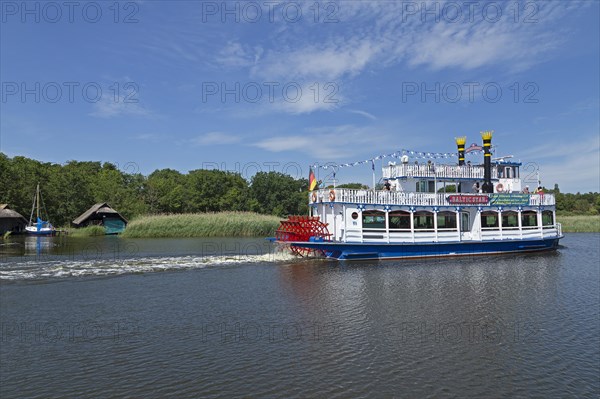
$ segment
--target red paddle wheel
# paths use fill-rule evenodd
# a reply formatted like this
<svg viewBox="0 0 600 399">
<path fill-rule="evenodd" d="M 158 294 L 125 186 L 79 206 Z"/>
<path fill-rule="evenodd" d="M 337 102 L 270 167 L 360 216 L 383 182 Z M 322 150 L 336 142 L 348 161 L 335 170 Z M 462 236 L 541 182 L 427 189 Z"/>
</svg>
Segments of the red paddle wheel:
<svg viewBox="0 0 600 399">
<path fill-rule="evenodd" d="M 327 224 L 321 222 L 319 216 L 288 216 L 287 220 L 282 221 L 276 233 L 276 240 L 279 242 L 291 242 L 293 241 L 308 242 L 312 236 L 328 241 L 331 235 L 328 231 Z M 290 250 L 295 254 L 300 256 L 321 255 L 323 251 L 306 248 L 302 248 L 294 246 L 290 246 Z"/>
</svg>

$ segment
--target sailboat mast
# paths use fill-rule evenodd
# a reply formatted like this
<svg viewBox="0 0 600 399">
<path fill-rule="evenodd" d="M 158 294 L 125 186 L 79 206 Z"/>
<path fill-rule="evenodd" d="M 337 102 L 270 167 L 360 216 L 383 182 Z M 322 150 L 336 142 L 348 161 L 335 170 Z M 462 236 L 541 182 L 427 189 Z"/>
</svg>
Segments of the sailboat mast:
<svg viewBox="0 0 600 399">
<path fill-rule="evenodd" d="M 36 193 L 37 212 L 37 218 L 41 217 L 40 216 L 40 196 L 39 183 L 38 181 Z"/>
</svg>

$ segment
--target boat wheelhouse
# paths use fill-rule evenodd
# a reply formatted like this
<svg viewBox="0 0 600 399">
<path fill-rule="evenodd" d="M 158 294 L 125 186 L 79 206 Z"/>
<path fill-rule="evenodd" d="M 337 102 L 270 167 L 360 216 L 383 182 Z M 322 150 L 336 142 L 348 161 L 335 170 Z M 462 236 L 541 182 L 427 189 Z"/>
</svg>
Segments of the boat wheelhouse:
<svg viewBox="0 0 600 399">
<path fill-rule="evenodd" d="M 316 251 L 332 258 L 343 259 L 372 259 L 468 255 L 548 250 L 557 248 L 559 239 L 563 237 L 560 223 L 556 222 L 554 195 L 542 192 L 530 193 L 521 176 L 521 163 L 513 161 L 511 157 L 491 160 L 491 144 L 492 132 L 482 132 L 483 148 L 473 145 L 465 151 L 466 137 L 457 138 L 458 164 L 412 161 L 406 153 L 402 156 L 399 163 L 383 166 L 382 177 L 387 181 L 381 190 L 372 189 L 322 188 L 309 193 L 310 217 L 293 217 L 283 222 L 277 233 L 276 240 L 290 245 L 294 252 L 301 253 Z M 482 151 L 483 164 L 464 163 L 465 152 Z M 308 220 L 312 226 L 325 224 L 316 231 L 313 227 L 303 228 Z"/>
</svg>

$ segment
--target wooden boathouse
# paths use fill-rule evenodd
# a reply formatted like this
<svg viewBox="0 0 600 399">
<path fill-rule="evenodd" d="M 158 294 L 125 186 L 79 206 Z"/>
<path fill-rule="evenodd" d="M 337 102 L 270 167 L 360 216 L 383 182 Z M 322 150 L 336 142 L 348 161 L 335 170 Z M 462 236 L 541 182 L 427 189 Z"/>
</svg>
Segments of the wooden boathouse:
<svg viewBox="0 0 600 399">
<path fill-rule="evenodd" d="M 106 234 L 117 234 L 122 232 L 125 228 L 128 222 L 119 212 L 112 208 L 106 203 L 99 203 L 94 205 L 72 222 L 72 225 L 77 228 L 95 225 L 104 226 Z"/>
<path fill-rule="evenodd" d="M 20 233 L 24 232 L 28 222 L 22 215 L 15 211 L 9 208 L 7 204 L 0 204 L 0 235 L 9 232 L 16 233 Z"/>
</svg>

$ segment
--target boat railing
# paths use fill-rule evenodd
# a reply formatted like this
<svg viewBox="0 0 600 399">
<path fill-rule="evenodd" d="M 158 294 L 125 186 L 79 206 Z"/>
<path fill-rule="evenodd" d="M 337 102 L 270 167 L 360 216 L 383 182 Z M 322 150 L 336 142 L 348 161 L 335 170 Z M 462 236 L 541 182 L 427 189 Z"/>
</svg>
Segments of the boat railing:
<svg viewBox="0 0 600 399">
<path fill-rule="evenodd" d="M 421 178 L 425 177 L 442 179 L 446 178 L 467 179 L 478 179 L 483 180 L 484 176 L 484 167 L 480 166 L 464 165 L 460 166 L 456 165 L 430 164 L 401 164 L 397 165 L 390 165 L 383 167 L 383 177 L 392 179 L 397 178 Z M 497 167 L 492 167 L 491 175 L 493 179 L 497 177 Z"/>
<path fill-rule="evenodd" d="M 529 204 L 535 206 L 544 206 L 555 205 L 555 198 L 553 194 L 547 194 L 543 193 L 545 194 L 531 194 Z"/>
<path fill-rule="evenodd" d="M 456 196 L 461 194 L 449 193 L 426 193 L 378 190 L 337 188 L 335 189 L 322 189 L 314 191 L 308 195 L 310 204 L 327 202 L 334 203 L 345 203 L 362 204 L 385 205 L 431 206 L 455 206 L 466 205 L 456 201 L 456 197 L 452 203 L 448 199 L 449 196 Z M 551 206 L 555 204 L 555 198 L 553 194 L 529 194 L 529 204 L 522 204 L 523 194 L 519 194 L 514 197 L 515 201 L 514 205 L 545 206 Z M 511 198 L 511 194 L 498 194 L 503 196 L 501 205 L 510 205 Z M 466 194 L 471 199 L 476 196 L 485 197 L 489 198 L 497 194 Z M 480 204 L 485 205 L 489 204 L 484 200 Z M 476 204 L 481 202 L 473 201 Z"/>
<path fill-rule="evenodd" d="M 365 228 L 348 227 L 345 231 L 342 241 L 349 242 L 374 242 L 381 243 L 382 241 L 387 243 L 396 242 L 454 242 L 463 240 L 468 232 L 459 231 L 455 228 L 421 229 Z M 482 228 L 475 234 L 466 239 L 468 241 L 477 241 L 486 240 L 536 238 L 555 237 L 563 235 L 560 223 L 554 225 L 546 226 L 534 226 L 512 227 L 486 227 Z"/>
</svg>

